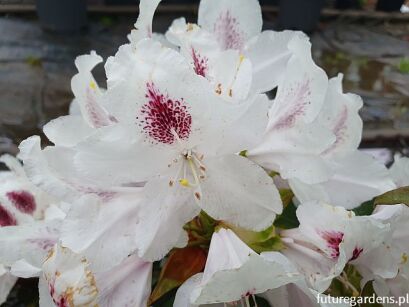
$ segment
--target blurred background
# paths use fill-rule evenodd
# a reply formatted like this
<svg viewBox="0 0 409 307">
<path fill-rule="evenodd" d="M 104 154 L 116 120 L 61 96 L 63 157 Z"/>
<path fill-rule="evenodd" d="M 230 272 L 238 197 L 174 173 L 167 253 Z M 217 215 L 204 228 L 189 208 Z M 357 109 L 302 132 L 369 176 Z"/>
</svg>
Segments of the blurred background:
<svg viewBox="0 0 409 307">
<path fill-rule="evenodd" d="M 0 0 L 0 153 L 16 153 L 19 142 L 32 134 L 42 134 L 41 128 L 47 121 L 67 113 L 72 97 L 69 81 L 75 72 L 74 58 L 93 49 L 105 58 L 115 53 L 119 45 L 124 43 L 138 15 L 138 0 Z M 289 29 L 302 30 L 311 36 L 314 57 L 317 63 L 325 69 L 330 77 L 342 72 L 344 76 L 344 90 L 359 94 L 364 98 L 365 105 L 361 113 L 365 123 L 362 146 L 387 163 L 392 161 L 394 152 L 409 155 L 409 1 L 397 0 L 261 0 L 265 29 Z M 196 22 L 198 1 L 188 0 L 163 0 L 155 16 L 154 31 L 164 32 L 174 19 L 184 15 L 191 22 Z M 3 307 L 18 306 L 37 306 L 36 281 L 27 280 L 19 282 Z M 101 64 L 95 71 L 96 77 L 103 86 L 104 75 Z"/>
</svg>

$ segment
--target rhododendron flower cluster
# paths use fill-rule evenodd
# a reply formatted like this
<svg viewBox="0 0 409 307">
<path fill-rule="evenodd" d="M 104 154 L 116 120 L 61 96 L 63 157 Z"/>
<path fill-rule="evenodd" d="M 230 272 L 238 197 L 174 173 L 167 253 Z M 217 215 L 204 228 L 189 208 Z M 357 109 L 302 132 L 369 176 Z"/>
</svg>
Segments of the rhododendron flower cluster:
<svg viewBox="0 0 409 307">
<path fill-rule="evenodd" d="M 309 38 L 298 31 L 262 31 L 262 15 L 258 0 L 200 0 L 198 24 L 188 23 L 183 17 L 174 21 L 164 36 L 152 32 L 152 19 L 160 0 L 141 0 L 139 17 L 127 43 L 104 62 L 108 88 L 100 88 L 91 71 L 104 60 L 94 51 L 78 57 L 75 62 L 78 72 L 72 79 L 72 90 L 75 96 L 69 113 L 44 125 L 44 133 L 53 145 L 42 148 L 39 136 L 32 136 L 21 143 L 18 159 L 7 155 L 1 158 L 10 170 L 0 173 L 0 302 L 4 301 L 18 278 L 39 278 L 40 307 L 109 306 L 115 307 L 170 306 L 182 307 L 195 306 L 331 306 L 318 301 L 317 296 L 359 296 L 369 292 L 377 295 L 402 296 L 409 292 L 409 187 L 409 160 L 398 156 L 390 169 L 358 149 L 362 132 L 362 121 L 358 113 L 363 103 L 359 96 L 342 92 L 342 74 L 331 79 L 313 62 Z"/>
</svg>

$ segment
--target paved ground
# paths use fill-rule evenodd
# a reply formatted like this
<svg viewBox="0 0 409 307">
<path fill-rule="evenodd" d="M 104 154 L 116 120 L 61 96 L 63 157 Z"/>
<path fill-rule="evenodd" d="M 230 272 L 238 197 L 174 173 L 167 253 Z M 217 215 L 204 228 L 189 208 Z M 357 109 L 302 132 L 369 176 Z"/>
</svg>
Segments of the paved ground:
<svg viewBox="0 0 409 307">
<path fill-rule="evenodd" d="M 61 36 L 43 31 L 35 18 L 0 17 L 0 152 L 15 152 L 17 143 L 30 135 L 41 133 L 41 126 L 51 119 L 66 113 L 72 97 L 70 89 L 70 79 L 75 72 L 73 61 L 77 55 L 95 50 L 105 58 L 114 53 L 119 45 L 125 42 L 125 36 L 131 28 L 134 21 L 134 17 L 95 17 L 90 22 L 88 30 L 80 35 Z M 329 75 L 333 76 L 339 71 L 345 73 L 345 87 L 349 90 L 365 96 L 365 108 L 362 113 L 366 123 L 366 136 L 372 139 L 376 138 L 377 129 L 382 129 L 392 135 L 409 131 L 409 74 L 401 73 L 397 67 L 402 58 L 409 57 L 409 24 L 363 23 L 353 23 L 343 20 L 337 20 L 323 24 L 320 31 L 312 36 L 314 55 L 318 63 L 325 68 Z M 158 18 L 156 31 L 163 31 L 175 16 L 165 15 Z M 101 68 L 96 70 L 97 78 L 103 79 L 103 72 Z M 271 21 L 268 26 L 275 24 Z"/>
</svg>

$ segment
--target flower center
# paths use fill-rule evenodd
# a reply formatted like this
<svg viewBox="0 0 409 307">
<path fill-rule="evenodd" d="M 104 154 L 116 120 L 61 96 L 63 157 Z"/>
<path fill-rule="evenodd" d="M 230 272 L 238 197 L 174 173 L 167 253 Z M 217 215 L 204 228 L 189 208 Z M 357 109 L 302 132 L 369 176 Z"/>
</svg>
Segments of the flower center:
<svg viewBox="0 0 409 307">
<path fill-rule="evenodd" d="M 196 188 L 200 186 L 200 181 L 206 179 L 206 168 L 203 163 L 203 156 L 191 150 L 186 150 L 180 154 L 180 158 L 175 159 L 173 162 L 176 164 L 180 164 L 177 171 L 175 176 L 169 182 L 169 186 L 173 186 L 176 181 L 182 186 L 186 188 Z M 201 198 L 200 192 L 196 191 L 195 196 L 199 201 Z"/>
<path fill-rule="evenodd" d="M 191 132 L 192 118 L 189 112 L 189 107 L 183 99 L 175 100 L 159 92 L 152 82 L 147 84 L 147 92 L 146 97 L 149 101 L 143 105 L 140 112 L 141 116 L 137 118 L 141 127 L 143 132 L 155 142 L 159 143 L 173 145 L 177 139 L 182 140 L 187 140 Z"/>
</svg>

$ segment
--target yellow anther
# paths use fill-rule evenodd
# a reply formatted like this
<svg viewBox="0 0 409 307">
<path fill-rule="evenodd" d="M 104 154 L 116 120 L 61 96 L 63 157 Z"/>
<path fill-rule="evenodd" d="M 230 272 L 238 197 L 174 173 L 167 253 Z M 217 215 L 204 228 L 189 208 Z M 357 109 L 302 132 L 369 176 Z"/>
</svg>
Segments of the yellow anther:
<svg viewBox="0 0 409 307">
<path fill-rule="evenodd" d="M 401 257 L 402 259 L 402 264 L 406 264 L 408 260 L 408 255 L 405 253 L 403 253 Z"/>
<path fill-rule="evenodd" d="M 96 90 L 96 83 L 93 81 L 91 81 L 90 84 L 90 88 L 94 90 Z"/>
<path fill-rule="evenodd" d="M 241 54 L 239 60 L 240 64 L 244 61 L 245 57 L 245 56 Z"/>
<path fill-rule="evenodd" d="M 190 185 L 188 180 L 186 179 L 180 179 L 179 182 L 182 186 L 187 187 L 191 186 Z"/>
</svg>

